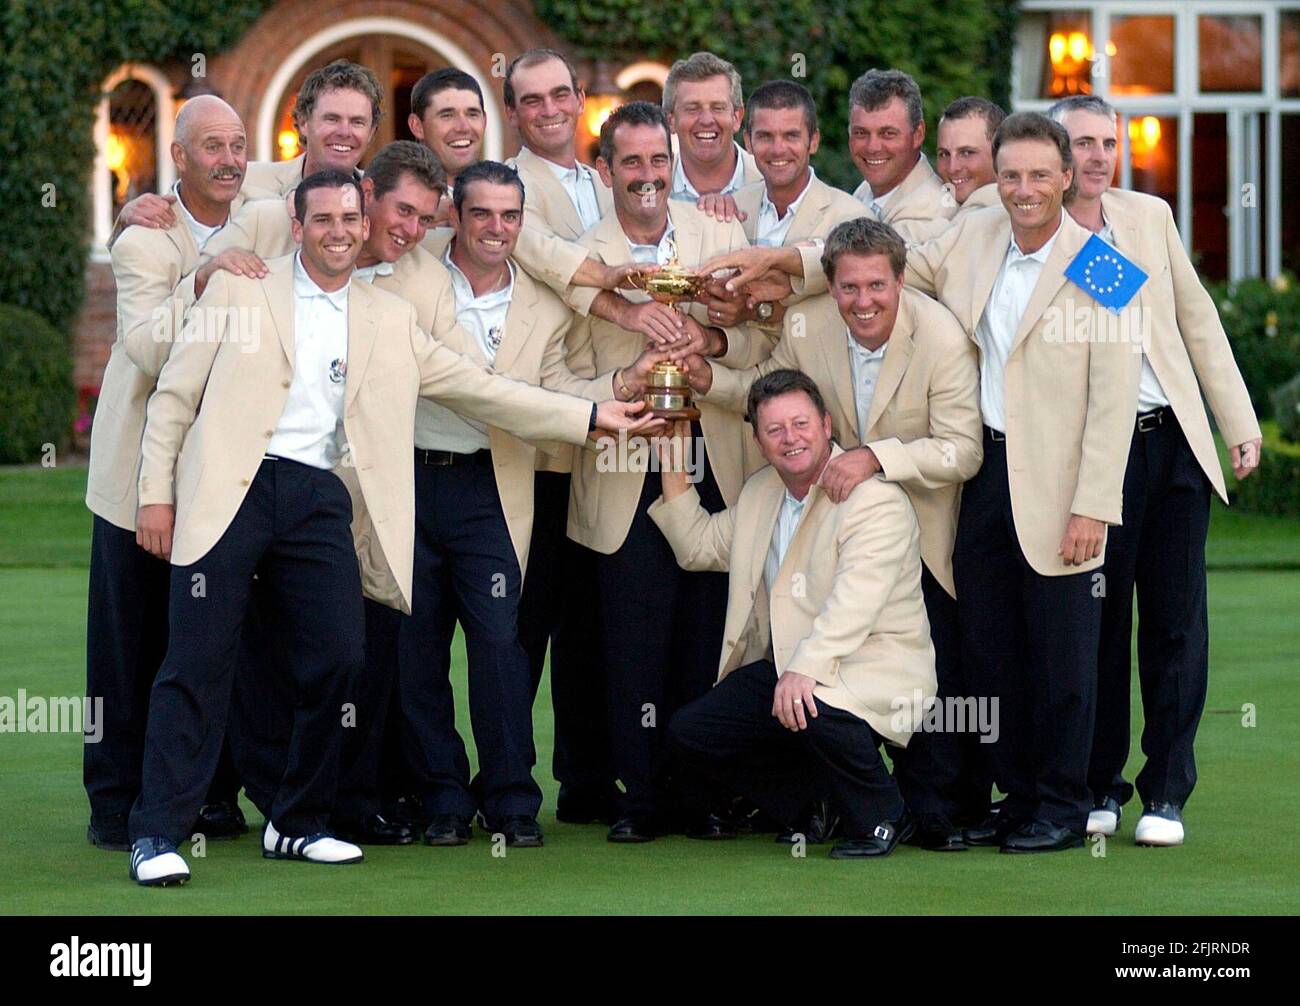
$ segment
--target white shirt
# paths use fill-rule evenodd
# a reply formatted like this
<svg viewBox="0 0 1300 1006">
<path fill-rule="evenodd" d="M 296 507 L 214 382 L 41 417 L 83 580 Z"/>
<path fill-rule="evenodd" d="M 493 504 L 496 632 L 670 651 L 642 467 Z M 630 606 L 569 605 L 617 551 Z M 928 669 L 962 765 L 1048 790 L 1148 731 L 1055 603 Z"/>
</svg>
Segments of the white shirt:
<svg viewBox="0 0 1300 1006">
<path fill-rule="evenodd" d="M 466 356 L 489 370 L 493 367 L 504 331 L 515 282 L 514 264 L 508 259 L 509 281 L 505 287 L 476 296 L 469 280 L 452 260 L 450 244 L 441 259 L 451 275 L 457 322 L 470 338 Z M 417 404 L 415 443 L 418 448 L 467 454 L 489 448 L 490 442 L 486 424 L 466 418 L 438 403 L 422 397 Z"/>
<path fill-rule="evenodd" d="M 323 291 L 310 277 L 302 265 L 299 253 L 295 254 L 293 319 L 295 352 L 292 381 L 283 411 L 265 453 L 322 469 L 333 469 L 340 459 L 339 439 L 346 388 L 348 333 L 348 298 L 350 283 L 333 292 Z"/>
<path fill-rule="evenodd" d="M 764 582 L 770 597 L 773 584 L 803 514 L 807 500 L 807 496 L 802 500 L 795 499 L 787 489 L 784 494 L 774 527 L 771 541 L 764 565 Z"/>
<path fill-rule="evenodd" d="M 671 258 L 675 242 L 670 247 L 670 243 L 674 238 L 675 230 L 671 216 L 669 216 L 664 234 L 657 244 L 637 244 L 628 239 L 632 261 L 637 263 L 666 265 Z"/>
<path fill-rule="evenodd" d="M 846 334 L 849 345 L 849 361 L 855 401 L 859 438 L 865 437 L 867 429 L 867 421 L 883 361 L 888 347 L 887 339 L 876 351 L 870 351 L 856 341 L 846 327 Z"/>
<path fill-rule="evenodd" d="M 778 217 L 775 205 L 769 198 L 766 185 L 761 199 L 756 226 L 756 244 L 761 246 L 776 247 L 784 245 L 793 220 L 815 177 L 815 173 L 810 166 L 808 181 L 798 197 L 788 206 L 785 215 Z"/>
<path fill-rule="evenodd" d="M 390 262 L 380 261 L 372 265 L 364 267 L 355 267 L 353 277 L 372 283 L 379 276 L 391 276 L 394 271 L 394 264 Z"/>
<path fill-rule="evenodd" d="M 670 190 L 670 199 L 695 201 L 699 200 L 700 194 L 686 175 L 683 164 L 683 160 L 679 152 L 674 167 Z M 744 163 L 740 146 L 734 140 L 735 168 L 731 179 L 718 194 L 731 194 L 744 186 Z"/>
<path fill-rule="evenodd" d="M 191 234 L 198 250 L 202 250 L 209 239 L 223 227 L 225 223 L 214 226 L 209 226 L 201 223 L 191 214 L 180 196 L 180 181 L 178 180 L 172 185 L 172 191 L 177 197 L 176 205 L 180 208 L 182 218 Z"/>
<path fill-rule="evenodd" d="M 1137 413 L 1144 413 L 1170 405 L 1146 353 L 1146 348 L 1143 344 L 1137 404 Z M 1112 225 L 1103 216 L 1103 225 L 1099 235 L 1105 241 L 1114 246 Z"/>
<path fill-rule="evenodd" d="M 1012 237 L 985 309 L 977 325 L 975 334 L 980 351 L 980 404 L 984 424 L 1000 432 L 1006 432 L 1004 392 L 1005 367 L 1015 336 L 1043 267 L 1060 232 L 1060 227 L 1041 248 L 1029 255 L 1023 254 Z"/>
<path fill-rule="evenodd" d="M 567 168 L 539 155 L 537 155 L 561 184 L 580 217 L 584 230 L 589 229 L 601 220 L 601 214 L 596 187 L 600 183 L 590 168 L 578 162 L 574 168 Z"/>
</svg>

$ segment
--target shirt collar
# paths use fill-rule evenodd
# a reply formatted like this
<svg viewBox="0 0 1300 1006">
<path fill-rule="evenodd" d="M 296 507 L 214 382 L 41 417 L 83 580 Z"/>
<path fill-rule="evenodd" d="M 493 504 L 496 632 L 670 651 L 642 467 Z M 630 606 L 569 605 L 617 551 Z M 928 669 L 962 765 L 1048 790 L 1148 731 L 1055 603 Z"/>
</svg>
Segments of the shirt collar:
<svg viewBox="0 0 1300 1006">
<path fill-rule="evenodd" d="M 588 166 L 580 162 L 576 162 L 573 168 L 564 167 L 536 153 L 532 152 L 552 173 L 560 181 L 576 181 L 590 178 L 592 173 Z"/>
<path fill-rule="evenodd" d="M 845 332 L 850 348 L 859 359 L 864 362 L 882 359 L 889 345 L 888 339 L 874 351 L 866 349 L 854 338 L 846 325 Z"/>
<path fill-rule="evenodd" d="M 809 177 L 805 186 L 798 196 L 789 205 L 785 216 L 783 217 L 777 214 L 775 205 L 769 198 L 766 184 L 764 184 L 760 205 L 760 213 L 770 213 L 779 223 L 788 218 L 792 218 L 799 208 L 803 200 L 808 193 L 815 178 L 815 170 L 809 164 Z"/>
<path fill-rule="evenodd" d="M 1032 253 L 1026 254 L 1021 251 L 1017 244 L 1013 232 L 1008 253 L 1008 261 L 1013 264 L 1018 262 L 1032 260 L 1041 264 L 1045 263 L 1064 224 L 1065 212 L 1062 208 L 1061 222 L 1052 236 L 1039 249 Z"/>
<path fill-rule="evenodd" d="M 180 208 L 187 226 L 191 233 L 195 235 L 203 234 L 207 238 L 214 234 L 223 227 L 229 218 L 229 209 L 227 209 L 227 220 L 217 225 L 206 225 L 197 220 L 188 209 L 180 195 L 180 181 L 178 178 L 172 185 L 172 192 L 176 197 L 176 205 Z"/>
<path fill-rule="evenodd" d="M 515 269 L 512 259 L 506 259 L 510 278 L 506 286 L 479 296 L 475 295 L 472 284 L 452 258 L 451 253 L 452 244 L 449 242 L 443 253 L 442 261 L 450 273 L 458 302 L 462 302 L 486 309 L 495 307 L 511 300 L 515 283 Z"/>
<path fill-rule="evenodd" d="M 391 276 L 394 271 L 394 263 L 381 260 L 371 266 L 361 267 L 359 266 L 355 268 L 354 273 L 365 279 L 370 279 L 380 276 Z"/>
<path fill-rule="evenodd" d="M 684 169 L 684 162 L 679 149 L 674 168 L 670 190 L 672 194 L 683 194 L 697 201 L 700 195 L 688 178 Z M 735 168 L 731 179 L 723 189 L 722 193 L 731 193 L 744 186 L 744 163 L 740 146 L 733 139 L 733 144 L 736 160 Z"/>
<path fill-rule="evenodd" d="M 649 244 L 643 244 L 635 242 L 628 238 L 629 245 L 631 249 L 642 248 L 655 248 L 657 253 L 657 250 L 664 247 L 666 241 L 671 238 L 675 241 L 675 228 L 671 212 L 668 213 L 667 220 L 667 225 L 664 233 L 657 243 Z"/>
<path fill-rule="evenodd" d="M 319 297 L 324 299 L 337 310 L 346 313 L 348 305 L 348 295 L 352 276 L 339 290 L 329 292 L 322 290 L 306 271 L 301 261 L 301 251 L 294 255 L 294 290 L 295 298 L 308 298 Z"/>
</svg>

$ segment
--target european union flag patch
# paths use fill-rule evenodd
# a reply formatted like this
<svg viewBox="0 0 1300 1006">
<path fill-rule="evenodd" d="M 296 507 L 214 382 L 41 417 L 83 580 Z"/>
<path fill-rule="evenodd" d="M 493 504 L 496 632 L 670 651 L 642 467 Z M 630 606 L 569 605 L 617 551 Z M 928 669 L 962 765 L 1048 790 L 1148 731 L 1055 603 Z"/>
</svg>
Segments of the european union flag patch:
<svg viewBox="0 0 1300 1006">
<path fill-rule="evenodd" d="M 1148 276 L 1141 268 L 1124 256 L 1113 246 L 1094 234 L 1066 269 L 1064 275 L 1105 308 L 1115 313 L 1124 308 L 1147 280 Z"/>
</svg>

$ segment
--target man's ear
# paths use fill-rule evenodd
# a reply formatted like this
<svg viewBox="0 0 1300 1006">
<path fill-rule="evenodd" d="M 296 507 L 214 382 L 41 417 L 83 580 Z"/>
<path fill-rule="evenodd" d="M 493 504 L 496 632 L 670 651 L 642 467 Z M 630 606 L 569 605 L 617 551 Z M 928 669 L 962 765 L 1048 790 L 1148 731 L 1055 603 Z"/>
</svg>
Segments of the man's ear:
<svg viewBox="0 0 1300 1006">
<path fill-rule="evenodd" d="M 598 156 L 596 160 L 595 165 L 603 183 L 608 187 L 612 188 L 613 182 L 610 166 L 604 158 Z"/>
<path fill-rule="evenodd" d="M 827 438 L 828 442 L 833 442 L 833 425 L 831 416 L 828 410 L 822 417 L 822 423 L 824 432 Z"/>
<path fill-rule="evenodd" d="M 419 116 L 412 112 L 408 116 L 408 127 L 417 140 L 422 142 L 425 140 L 423 123 Z"/>
<path fill-rule="evenodd" d="M 296 198 L 296 189 L 288 193 L 283 199 L 286 212 L 290 219 L 296 221 L 296 210 L 295 206 Z"/>
</svg>

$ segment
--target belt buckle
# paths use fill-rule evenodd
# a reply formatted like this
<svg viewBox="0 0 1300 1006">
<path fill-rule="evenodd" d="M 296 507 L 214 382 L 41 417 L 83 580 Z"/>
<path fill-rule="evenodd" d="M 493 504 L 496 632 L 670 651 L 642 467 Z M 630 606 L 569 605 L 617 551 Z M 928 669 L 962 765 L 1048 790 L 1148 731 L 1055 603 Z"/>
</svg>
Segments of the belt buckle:
<svg viewBox="0 0 1300 1006">
<path fill-rule="evenodd" d="M 996 430 L 991 427 L 988 427 L 989 437 L 994 442 L 1006 442 L 1006 437 L 1005 433 Z"/>
<path fill-rule="evenodd" d="M 1137 425 L 1138 431 L 1143 433 L 1152 431 L 1163 424 L 1164 414 L 1164 410 L 1160 409 L 1146 414 L 1138 416 Z"/>
</svg>

